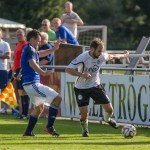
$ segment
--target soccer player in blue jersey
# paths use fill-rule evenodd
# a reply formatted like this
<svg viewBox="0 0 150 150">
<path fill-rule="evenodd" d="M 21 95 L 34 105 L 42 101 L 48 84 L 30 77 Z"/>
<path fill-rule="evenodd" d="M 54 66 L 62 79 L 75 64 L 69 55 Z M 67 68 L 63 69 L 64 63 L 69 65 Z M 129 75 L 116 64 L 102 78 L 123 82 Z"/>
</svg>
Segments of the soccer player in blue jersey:
<svg viewBox="0 0 150 150">
<path fill-rule="evenodd" d="M 49 112 L 48 121 L 47 125 L 44 131 L 54 136 L 59 136 L 59 135 L 54 128 L 54 124 L 57 114 L 59 105 L 60 105 L 62 97 L 55 91 L 49 87 L 44 85 L 40 83 L 40 75 L 45 76 L 50 75 L 52 71 L 43 71 L 39 66 L 39 57 L 43 57 L 53 52 L 59 48 L 60 41 L 57 41 L 54 47 L 53 48 L 41 51 L 38 52 L 38 48 L 41 40 L 41 36 L 40 32 L 36 30 L 31 30 L 27 35 L 27 39 L 28 43 L 24 48 L 21 59 L 21 72 L 23 79 L 23 86 L 25 90 L 30 98 L 31 101 L 34 105 L 35 106 L 33 111 L 31 112 L 28 125 L 24 134 L 24 136 L 34 136 L 33 130 L 44 108 L 44 104 L 45 102 L 51 104 L 49 108 Z"/>
<path fill-rule="evenodd" d="M 95 104 L 101 104 L 104 110 L 105 110 L 104 115 L 104 121 L 111 125 L 112 127 L 117 129 L 119 127 L 118 126 L 115 120 L 111 119 L 111 117 L 113 114 L 113 107 L 108 96 L 106 94 L 105 90 L 101 84 L 100 85 L 99 72 L 101 67 L 106 60 L 116 59 L 120 59 L 128 57 L 128 50 L 127 52 L 126 50 L 124 54 L 112 54 L 104 53 L 104 43 L 98 38 L 96 38 L 91 42 L 90 47 L 90 51 L 87 51 L 81 54 L 70 63 L 66 69 L 66 72 L 74 76 L 78 76 L 75 85 L 74 89 L 78 106 L 81 114 L 80 122 L 82 130 L 82 135 L 83 137 L 87 137 L 89 136 L 88 125 L 88 111 L 89 99 L 91 98 L 94 100 Z"/>
<path fill-rule="evenodd" d="M 79 45 L 79 44 L 76 38 L 70 30 L 61 24 L 61 20 L 58 18 L 54 18 L 53 20 L 53 24 L 55 28 L 56 37 L 57 39 L 61 39 L 62 41 L 62 42 L 70 44 Z"/>
</svg>

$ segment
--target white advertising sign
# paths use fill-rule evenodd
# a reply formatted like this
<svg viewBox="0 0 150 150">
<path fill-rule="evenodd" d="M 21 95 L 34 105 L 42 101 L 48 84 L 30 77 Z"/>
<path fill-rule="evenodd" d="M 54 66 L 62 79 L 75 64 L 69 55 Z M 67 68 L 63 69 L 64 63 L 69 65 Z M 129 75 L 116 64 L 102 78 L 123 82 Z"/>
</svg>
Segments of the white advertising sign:
<svg viewBox="0 0 150 150">
<path fill-rule="evenodd" d="M 103 84 L 107 94 L 109 97 L 114 108 L 114 119 L 118 122 L 126 123 L 130 123 L 144 125 L 149 125 L 150 123 L 150 77 L 148 76 L 144 76 L 140 75 L 138 76 L 122 75 L 118 75 L 100 74 L 101 84 Z M 76 100 L 74 93 L 74 82 L 76 78 L 65 73 L 61 73 L 61 92 L 63 99 L 61 107 L 61 112 L 62 116 L 76 118 L 80 118 L 79 110 L 77 105 Z M 103 111 L 100 105 L 94 105 L 92 98 L 90 101 L 89 110 L 89 119 L 94 120 L 101 120 L 103 116 Z"/>
</svg>

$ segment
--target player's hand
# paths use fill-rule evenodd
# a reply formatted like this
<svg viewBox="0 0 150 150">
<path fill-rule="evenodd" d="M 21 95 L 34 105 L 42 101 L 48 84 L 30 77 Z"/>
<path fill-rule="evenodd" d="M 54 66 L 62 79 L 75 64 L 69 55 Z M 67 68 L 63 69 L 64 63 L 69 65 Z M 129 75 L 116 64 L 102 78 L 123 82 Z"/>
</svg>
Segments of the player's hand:
<svg viewBox="0 0 150 150">
<path fill-rule="evenodd" d="M 84 78 L 88 79 L 91 78 L 91 74 L 87 73 L 82 73 L 81 77 Z"/>
<path fill-rule="evenodd" d="M 53 48 L 55 50 L 59 49 L 60 43 L 62 42 L 61 38 L 59 41 L 58 39 Z"/>
<path fill-rule="evenodd" d="M 20 73 L 19 73 L 16 78 L 19 82 L 20 81 L 22 76 Z"/>
<path fill-rule="evenodd" d="M 129 55 L 129 51 L 125 50 L 124 53 L 124 58 L 127 58 Z"/>
<path fill-rule="evenodd" d="M 13 72 L 11 78 L 16 79 L 16 74 L 17 73 Z"/>
<path fill-rule="evenodd" d="M 69 20 L 68 18 L 66 22 L 71 24 L 76 23 L 75 20 L 70 18 Z"/>
<path fill-rule="evenodd" d="M 70 16 L 66 14 L 63 18 L 64 19 L 70 19 L 71 17 Z"/>
<path fill-rule="evenodd" d="M 50 70 L 48 70 L 44 72 L 44 76 L 48 76 L 52 74 L 54 72 Z"/>
</svg>

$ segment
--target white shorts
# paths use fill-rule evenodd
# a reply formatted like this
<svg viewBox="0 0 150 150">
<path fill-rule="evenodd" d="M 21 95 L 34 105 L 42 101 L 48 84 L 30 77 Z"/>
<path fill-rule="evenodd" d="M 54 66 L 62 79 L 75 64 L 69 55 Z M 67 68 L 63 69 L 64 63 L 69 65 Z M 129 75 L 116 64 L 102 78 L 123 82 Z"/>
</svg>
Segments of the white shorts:
<svg viewBox="0 0 150 150">
<path fill-rule="evenodd" d="M 41 104 L 48 103 L 50 104 L 53 100 L 55 98 L 58 96 L 58 93 L 54 90 L 51 88 L 40 83 L 35 83 L 31 84 L 22 86 L 24 87 L 24 89 L 30 98 L 31 101 L 35 106 L 39 106 Z"/>
</svg>

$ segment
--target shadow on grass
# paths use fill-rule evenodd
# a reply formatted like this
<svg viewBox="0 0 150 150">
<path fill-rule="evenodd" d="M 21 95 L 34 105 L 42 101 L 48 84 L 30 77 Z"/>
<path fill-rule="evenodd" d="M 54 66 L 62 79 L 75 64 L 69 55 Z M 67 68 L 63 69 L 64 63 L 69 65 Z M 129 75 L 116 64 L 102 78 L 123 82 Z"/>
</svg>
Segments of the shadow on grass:
<svg viewBox="0 0 150 150">
<path fill-rule="evenodd" d="M 15 116 L 9 115 L 4 115 L 0 114 L 0 136 L 1 138 L 3 134 L 4 135 L 3 138 L 5 138 L 5 135 L 10 134 L 18 136 L 18 135 L 22 136 L 27 126 L 28 122 L 28 120 L 19 120 L 14 117 Z M 65 136 L 60 138 L 68 139 L 65 137 L 67 134 L 71 134 L 69 136 L 69 139 L 71 135 L 75 136 L 76 139 L 79 134 L 81 138 L 81 129 L 79 121 L 67 120 L 56 120 L 55 125 L 56 130 L 63 136 L 63 135 Z M 101 124 L 95 123 L 89 123 L 89 127 L 90 133 L 92 136 L 96 135 L 96 138 L 110 139 L 112 138 L 113 140 L 114 136 L 115 135 L 121 136 L 121 127 L 118 129 L 114 129 L 108 125 Z M 45 135 L 44 131 L 43 131 L 47 123 L 47 118 L 40 118 L 37 125 L 35 126 L 34 133 L 40 136 L 42 136 L 43 135 L 45 139 Z M 141 136 L 150 137 L 150 128 L 143 128 L 137 127 L 137 136 Z M 48 135 L 48 139 L 49 137 L 51 135 Z"/>
<path fill-rule="evenodd" d="M 135 146 L 138 145 L 136 146 L 141 145 L 150 145 L 150 142 L 143 142 L 145 141 L 139 142 L 141 141 L 135 142 L 134 141 L 128 142 L 124 141 L 126 142 L 98 142 L 82 141 L 82 143 L 80 139 L 80 142 L 76 141 L 71 142 L 71 141 L 66 142 L 66 140 L 64 143 L 64 139 L 62 142 L 59 138 L 59 141 L 52 141 L 51 139 L 48 141 L 35 141 L 34 139 L 34 143 L 32 140 L 32 142 L 30 141 L 29 143 L 25 140 L 26 141 L 22 140 L 18 142 L 20 143 L 10 143 L 12 142 L 3 143 L 3 147 L 5 145 L 16 145 L 16 144 L 20 145 L 24 144 L 22 145 L 38 145 L 36 144 L 41 145 L 39 144 L 44 145 L 42 144 L 47 145 L 45 144 L 50 145 L 48 144 L 55 145 L 57 144 L 62 145 L 66 144 L 71 145 L 76 145 L 74 144 L 83 145 L 104 145 L 111 146 L 115 146 L 120 145 L 118 146 L 133 145 Z"/>
</svg>

